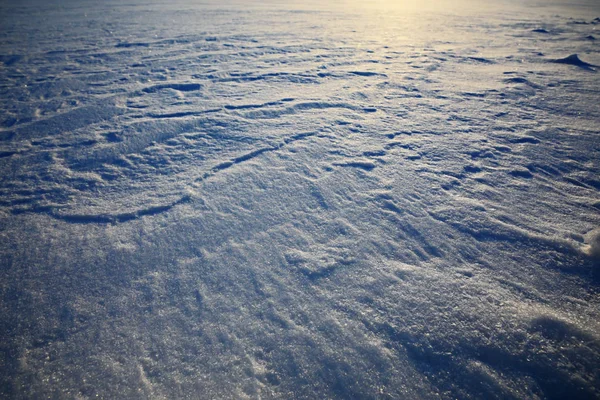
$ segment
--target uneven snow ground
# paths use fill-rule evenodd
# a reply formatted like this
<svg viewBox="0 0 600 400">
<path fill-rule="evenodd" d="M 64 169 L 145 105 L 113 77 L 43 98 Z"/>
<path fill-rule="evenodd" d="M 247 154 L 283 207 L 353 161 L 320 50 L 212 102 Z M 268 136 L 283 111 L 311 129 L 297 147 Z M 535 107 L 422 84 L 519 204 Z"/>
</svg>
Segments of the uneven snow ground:
<svg viewBox="0 0 600 400">
<path fill-rule="evenodd" d="M 595 1 L 573 5 L 431 2 L 421 7 L 377 0 L 368 4 L 285 2 L 133 2 L 1 3 L 0 14 L 0 398 L 210 399 L 441 398 L 600 398 L 600 67 L 600 9 Z M 574 53 L 591 66 L 556 63 Z"/>
</svg>

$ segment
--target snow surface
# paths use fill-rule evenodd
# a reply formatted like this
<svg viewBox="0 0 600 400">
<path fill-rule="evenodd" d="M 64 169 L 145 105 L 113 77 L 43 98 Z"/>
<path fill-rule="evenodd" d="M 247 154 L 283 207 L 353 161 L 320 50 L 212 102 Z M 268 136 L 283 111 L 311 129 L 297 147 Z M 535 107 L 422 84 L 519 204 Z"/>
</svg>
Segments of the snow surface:
<svg viewBox="0 0 600 400">
<path fill-rule="evenodd" d="M 600 398 L 600 50 L 600 8 L 597 2 L 478 2 L 306 1 L 70 2 L 4 1 L 0 10 L 0 398 L 109 399 L 361 399 Z"/>
</svg>

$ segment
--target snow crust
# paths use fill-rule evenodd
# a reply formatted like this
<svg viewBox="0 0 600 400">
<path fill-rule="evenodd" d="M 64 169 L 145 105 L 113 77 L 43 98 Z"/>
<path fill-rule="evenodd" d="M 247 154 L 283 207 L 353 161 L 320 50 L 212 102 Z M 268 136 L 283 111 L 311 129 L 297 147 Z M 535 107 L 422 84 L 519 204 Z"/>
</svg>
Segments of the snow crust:
<svg viewBox="0 0 600 400">
<path fill-rule="evenodd" d="M 133 2 L 3 2 L 0 6 L 0 344 L 0 398 L 255 399 L 363 399 L 600 398 L 600 96 L 598 32 L 600 11 L 595 1 L 562 4 L 557 2 L 305 2 L 265 1 Z"/>
</svg>

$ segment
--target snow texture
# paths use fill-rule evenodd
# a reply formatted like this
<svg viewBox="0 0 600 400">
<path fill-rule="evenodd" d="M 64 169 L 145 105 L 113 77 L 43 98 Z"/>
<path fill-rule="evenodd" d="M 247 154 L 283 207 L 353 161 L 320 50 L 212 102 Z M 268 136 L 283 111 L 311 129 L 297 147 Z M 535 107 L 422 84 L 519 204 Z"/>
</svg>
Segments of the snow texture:
<svg viewBox="0 0 600 400">
<path fill-rule="evenodd" d="M 456 399 L 600 399 L 600 53 L 597 42 L 600 11 L 596 0 L 573 3 L 522 1 L 229 1 L 43 1 L 0 2 L 0 397 L 14 399 Z"/>
</svg>

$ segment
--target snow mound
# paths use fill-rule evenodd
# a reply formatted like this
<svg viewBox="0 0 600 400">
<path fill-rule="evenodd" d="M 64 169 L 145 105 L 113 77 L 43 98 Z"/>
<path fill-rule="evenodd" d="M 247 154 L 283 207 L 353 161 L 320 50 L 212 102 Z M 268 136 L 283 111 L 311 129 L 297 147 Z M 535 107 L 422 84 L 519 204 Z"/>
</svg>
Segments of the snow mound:
<svg viewBox="0 0 600 400">
<path fill-rule="evenodd" d="M 588 245 L 585 252 L 591 259 L 595 274 L 600 275 L 600 229 L 595 229 L 587 234 L 586 243 L 587 241 Z"/>
<path fill-rule="evenodd" d="M 597 66 L 586 62 L 581 60 L 577 54 L 572 54 L 567 57 L 553 60 L 551 62 L 555 63 L 566 64 L 580 67 L 581 68 L 588 69 L 592 69 L 593 67 L 597 67 Z"/>
</svg>

